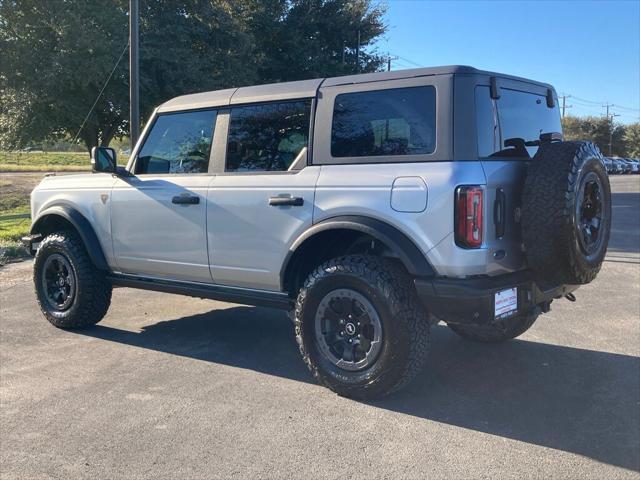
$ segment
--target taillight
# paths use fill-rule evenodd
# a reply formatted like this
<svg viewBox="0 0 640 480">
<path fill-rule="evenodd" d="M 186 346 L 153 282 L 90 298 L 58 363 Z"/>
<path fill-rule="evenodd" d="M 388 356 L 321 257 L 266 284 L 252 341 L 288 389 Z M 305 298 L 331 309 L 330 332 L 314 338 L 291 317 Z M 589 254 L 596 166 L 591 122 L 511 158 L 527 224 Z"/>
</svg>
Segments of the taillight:
<svg viewBox="0 0 640 480">
<path fill-rule="evenodd" d="M 455 240 L 457 245 L 466 248 L 479 248 L 482 243 L 483 221 L 483 189 L 479 186 L 461 186 L 456 189 L 455 220 Z"/>
</svg>

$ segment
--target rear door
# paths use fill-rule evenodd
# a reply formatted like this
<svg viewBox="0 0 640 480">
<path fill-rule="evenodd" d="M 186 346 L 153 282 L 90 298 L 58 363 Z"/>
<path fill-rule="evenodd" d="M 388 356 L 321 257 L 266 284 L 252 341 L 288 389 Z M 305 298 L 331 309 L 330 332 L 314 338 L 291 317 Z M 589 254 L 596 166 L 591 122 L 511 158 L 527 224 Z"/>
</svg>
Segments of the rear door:
<svg viewBox="0 0 640 480">
<path fill-rule="evenodd" d="M 216 284 L 271 290 L 280 290 L 280 270 L 291 242 L 312 224 L 315 186 L 320 168 L 307 165 L 307 153 L 309 148 L 312 105 L 311 97 L 232 106 L 224 115 L 227 120 L 218 122 L 228 130 L 225 161 L 216 169 L 217 174 L 208 191 L 207 225 L 212 278 Z"/>
<path fill-rule="evenodd" d="M 207 188 L 213 177 L 209 172 L 209 161 L 217 110 L 211 109 L 158 115 L 137 155 L 131 176 L 119 178 L 113 188 L 111 211 L 113 251 L 119 270 L 126 273 L 188 281 L 211 282 L 208 260 L 206 232 L 206 202 Z"/>
<path fill-rule="evenodd" d="M 485 218 L 489 219 L 486 234 L 487 241 L 503 265 L 510 269 L 519 269 L 523 264 L 523 260 L 518 210 L 521 205 L 522 192 L 527 166 L 539 148 L 531 143 L 540 140 L 540 135 L 545 133 L 562 132 L 559 111 L 556 98 L 552 107 L 547 104 L 547 89 L 543 86 L 504 79 L 498 79 L 499 89 L 499 99 L 491 99 L 490 85 L 476 85 L 475 90 L 475 97 L 478 151 L 486 177 L 487 191 Z"/>
</svg>

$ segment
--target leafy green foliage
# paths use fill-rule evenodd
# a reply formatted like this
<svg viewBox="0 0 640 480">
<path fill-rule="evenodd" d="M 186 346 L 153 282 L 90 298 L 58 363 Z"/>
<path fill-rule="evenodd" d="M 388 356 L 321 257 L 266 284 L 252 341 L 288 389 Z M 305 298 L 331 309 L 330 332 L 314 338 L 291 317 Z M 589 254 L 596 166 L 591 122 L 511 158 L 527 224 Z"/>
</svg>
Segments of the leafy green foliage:
<svg viewBox="0 0 640 480">
<path fill-rule="evenodd" d="M 624 157 L 635 156 L 637 157 L 640 153 L 640 136 L 637 131 L 640 129 L 640 124 L 625 125 L 612 122 L 605 117 L 582 117 L 568 116 L 562 119 L 563 131 L 565 140 L 588 140 L 593 142 L 597 145 L 604 155 L 609 155 L 609 143 L 611 134 L 612 155 Z"/>
<path fill-rule="evenodd" d="M 628 125 L 625 130 L 624 138 L 627 148 L 627 154 L 631 157 L 636 158 L 640 158 L 640 123 L 633 123 L 635 124 Z"/>
<path fill-rule="evenodd" d="M 141 111 L 146 119 L 157 104 L 182 94 L 247 85 L 378 70 L 383 64 L 383 58 L 367 48 L 386 30 L 383 20 L 384 9 L 367 0 L 145 0 L 140 2 L 140 59 Z M 124 0 L 2 0 L 0 6 L 0 147 L 8 148 L 51 137 L 73 138 L 127 43 L 128 29 L 128 2 Z M 128 57 L 126 53 L 79 136 L 89 150 L 94 145 L 108 145 L 113 137 L 122 137 L 128 130 Z M 362 49 L 359 68 L 354 62 L 359 30 Z"/>
</svg>

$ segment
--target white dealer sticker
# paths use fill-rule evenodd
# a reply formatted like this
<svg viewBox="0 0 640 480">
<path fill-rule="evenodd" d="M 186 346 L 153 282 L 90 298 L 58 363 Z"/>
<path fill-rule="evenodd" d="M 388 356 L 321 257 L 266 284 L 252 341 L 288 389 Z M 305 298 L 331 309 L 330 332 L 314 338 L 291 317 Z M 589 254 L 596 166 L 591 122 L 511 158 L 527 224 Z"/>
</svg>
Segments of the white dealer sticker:
<svg viewBox="0 0 640 480">
<path fill-rule="evenodd" d="M 517 310 L 517 288 L 512 288 L 495 293 L 495 317 L 499 317 L 507 314 L 516 310 Z"/>
</svg>

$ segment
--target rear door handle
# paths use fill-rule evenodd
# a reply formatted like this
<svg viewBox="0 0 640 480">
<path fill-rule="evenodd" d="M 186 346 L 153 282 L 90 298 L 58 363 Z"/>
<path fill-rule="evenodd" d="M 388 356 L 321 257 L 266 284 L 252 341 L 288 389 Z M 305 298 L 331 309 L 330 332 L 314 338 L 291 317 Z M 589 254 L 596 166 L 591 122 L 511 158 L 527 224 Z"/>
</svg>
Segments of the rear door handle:
<svg viewBox="0 0 640 480">
<path fill-rule="evenodd" d="M 496 198 L 494 204 L 494 220 L 496 237 L 500 239 L 504 236 L 505 232 L 506 214 L 506 196 L 502 188 L 497 188 L 496 193 Z"/>
<path fill-rule="evenodd" d="M 184 195 L 178 195 L 180 196 L 175 196 L 171 199 L 173 204 L 189 205 L 195 205 L 200 203 L 200 197 L 198 196 Z"/>
<path fill-rule="evenodd" d="M 275 197 L 269 197 L 269 206 L 301 206 L 305 203 L 302 197 L 285 196 L 279 196 Z"/>
</svg>

